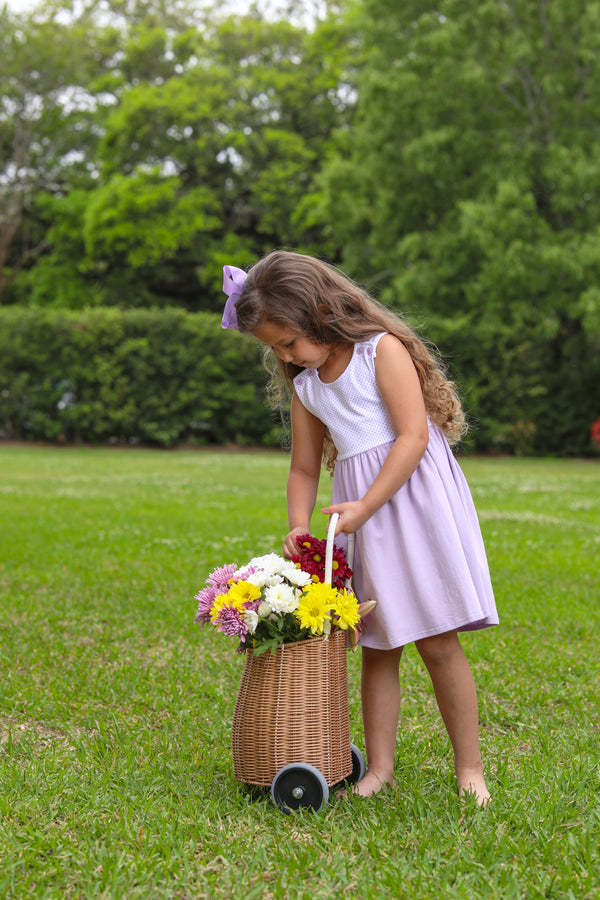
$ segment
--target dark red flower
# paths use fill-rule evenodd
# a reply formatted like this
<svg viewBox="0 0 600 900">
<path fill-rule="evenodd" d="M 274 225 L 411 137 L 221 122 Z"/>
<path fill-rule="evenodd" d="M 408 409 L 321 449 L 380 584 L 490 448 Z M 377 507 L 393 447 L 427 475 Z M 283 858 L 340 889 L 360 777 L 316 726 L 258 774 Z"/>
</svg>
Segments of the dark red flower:
<svg viewBox="0 0 600 900">
<path fill-rule="evenodd" d="M 593 424 L 591 430 L 591 437 L 593 442 L 600 446 L 600 415 Z"/>
<path fill-rule="evenodd" d="M 296 541 L 299 552 L 292 556 L 292 561 L 300 566 L 302 570 L 311 574 L 313 581 L 324 581 L 325 573 L 326 539 L 319 540 L 307 533 L 296 537 Z M 332 586 L 343 588 L 352 575 L 352 571 L 348 565 L 345 555 L 342 549 L 334 544 L 332 567 Z"/>
</svg>

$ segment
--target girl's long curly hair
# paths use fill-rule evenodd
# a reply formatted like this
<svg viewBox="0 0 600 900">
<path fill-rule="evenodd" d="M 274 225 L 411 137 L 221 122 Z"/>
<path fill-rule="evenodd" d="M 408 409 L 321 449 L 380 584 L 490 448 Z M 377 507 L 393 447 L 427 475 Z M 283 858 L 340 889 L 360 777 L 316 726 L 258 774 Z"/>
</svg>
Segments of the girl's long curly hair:
<svg viewBox="0 0 600 900">
<path fill-rule="evenodd" d="M 353 345 L 382 332 L 389 332 L 398 338 L 410 353 L 422 388 L 426 410 L 431 420 L 441 428 L 452 445 L 458 442 L 467 430 L 466 420 L 455 386 L 447 377 L 436 350 L 421 340 L 413 329 L 398 315 L 385 307 L 334 267 L 316 258 L 288 251 L 273 251 L 254 265 L 249 271 L 242 294 L 236 305 L 238 328 L 242 333 L 251 333 L 266 322 L 298 331 L 315 343 Z M 268 395 L 272 407 L 281 410 L 286 406 L 293 390 L 293 378 L 302 370 L 293 364 L 284 362 L 266 347 L 263 360 L 270 375 Z M 333 469 L 337 452 L 326 429 L 324 456 L 328 468 Z"/>
</svg>

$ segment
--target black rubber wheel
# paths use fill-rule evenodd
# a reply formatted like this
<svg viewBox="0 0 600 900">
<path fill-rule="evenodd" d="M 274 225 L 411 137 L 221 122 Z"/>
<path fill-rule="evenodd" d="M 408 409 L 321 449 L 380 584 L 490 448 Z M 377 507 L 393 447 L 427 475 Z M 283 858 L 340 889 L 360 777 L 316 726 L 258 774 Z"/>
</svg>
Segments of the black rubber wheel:
<svg viewBox="0 0 600 900">
<path fill-rule="evenodd" d="M 271 795 L 274 802 L 284 813 L 289 814 L 301 808 L 310 809 L 316 812 L 320 811 L 327 804 L 329 797 L 329 788 L 323 775 L 317 768 L 309 764 L 297 763 L 291 763 L 279 770 L 272 783 L 271 790 Z"/>
<path fill-rule="evenodd" d="M 351 752 L 353 768 L 349 776 L 345 779 L 345 783 L 350 784 L 355 784 L 363 778 L 366 772 L 366 763 L 365 758 L 361 750 L 353 744 L 351 744 Z"/>
</svg>

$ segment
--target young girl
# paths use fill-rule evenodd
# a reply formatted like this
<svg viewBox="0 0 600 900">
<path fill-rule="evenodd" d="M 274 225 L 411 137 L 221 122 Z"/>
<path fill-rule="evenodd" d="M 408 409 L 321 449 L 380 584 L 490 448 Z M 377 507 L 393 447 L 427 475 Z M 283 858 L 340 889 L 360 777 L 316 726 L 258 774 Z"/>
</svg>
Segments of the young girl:
<svg viewBox="0 0 600 900">
<path fill-rule="evenodd" d="M 333 472 L 332 504 L 321 511 L 326 514 L 340 513 L 336 533 L 356 533 L 353 587 L 360 601 L 376 600 L 377 604 L 364 623 L 362 638 L 362 702 L 368 769 L 354 791 L 368 797 L 392 783 L 400 700 L 399 663 L 403 647 L 413 641 L 429 672 L 437 702 L 452 744 L 459 794 L 473 793 L 481 806 L 489 800 L 479 748 L 477 696 L 473 677 L 456 632 L 483 628 L 499 623 L 479 524 L 466 481 L 449 448 L 465 431 L 465 420 L 455 389 L 428 348 L 400 318 L 379 304 L 336 269 L 314 258 L 277 250 L 255 264 L 248 273 L 226 266 L 223 287 L 228 296 L 222 325 L 255 336 L 276 354 L 272 385 L 291 389 L 292 450 L 287 492 L 290 530 L 283 546 L 287 558 L 297 551 L 296 537 L 310 530 L 323 457 Z"/>
</svg>

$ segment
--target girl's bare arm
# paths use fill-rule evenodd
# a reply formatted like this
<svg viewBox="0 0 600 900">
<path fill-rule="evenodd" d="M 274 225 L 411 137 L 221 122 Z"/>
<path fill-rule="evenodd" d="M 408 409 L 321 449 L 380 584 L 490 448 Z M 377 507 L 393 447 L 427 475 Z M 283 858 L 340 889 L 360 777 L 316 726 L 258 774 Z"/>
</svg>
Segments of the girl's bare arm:
<svg viewBox="0 0 600 900">
<path fill-rule="evenodd" d="M 310 522 L 316 500 L 320 474 L 325 425 L 304 407 L 294 392 L 291 404 L 292 443 L 290 470 L 287 485 L 288 514 L 290 529 L 284 543 L 284 556 L 290 557 L 297 552 L 296 535 L 310 531 Z"/>
</svg>

